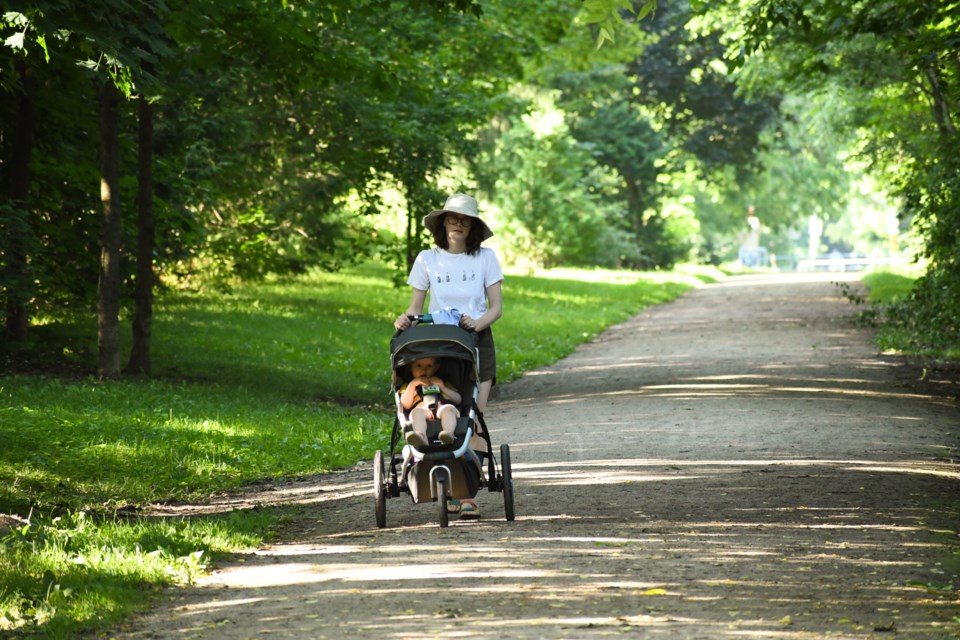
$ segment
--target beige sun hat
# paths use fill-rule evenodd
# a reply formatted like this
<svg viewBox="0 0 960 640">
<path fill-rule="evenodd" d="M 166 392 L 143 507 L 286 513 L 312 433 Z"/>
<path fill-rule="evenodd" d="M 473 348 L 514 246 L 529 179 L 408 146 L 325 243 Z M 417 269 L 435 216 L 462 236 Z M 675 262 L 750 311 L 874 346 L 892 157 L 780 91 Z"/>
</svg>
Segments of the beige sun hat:
<svg viewBox="0 0 960 640">
<path fill-rule="evenodd" d="M 471 196 L 463 194 L 454 194 L 448 197 L 443 208 L 433 211 L 424 217 L 422 224 L 435 234 L 442 233 L 442 216 L 446 213 L 454 213 L 470 217 L 480 224 L 482 228 L 482 241 L 493 236 L 493 232 L 485 222 L 479 217 L 476 199 Z"/>
</svg>

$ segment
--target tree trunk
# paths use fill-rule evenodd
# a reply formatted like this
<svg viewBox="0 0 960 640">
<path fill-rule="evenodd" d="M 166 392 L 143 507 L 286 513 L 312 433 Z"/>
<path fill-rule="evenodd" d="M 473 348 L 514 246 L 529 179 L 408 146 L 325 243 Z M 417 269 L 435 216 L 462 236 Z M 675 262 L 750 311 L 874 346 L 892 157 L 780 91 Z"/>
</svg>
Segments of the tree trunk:
<svg viewBox="0 0 960 640">
<path fill-rule="evenodd" d="M 153 257 L 155 238 L 155 227 L 153 211 L 153 177 L 152 173 L 153 145 L 153 118 L 152 107 L 145 98 L 141 98 L 139 105 L 138 158 L 138 237 L 135 306 L 133 325 L 133 342 L 128 368 L 128 373 L 149 375 L 151 371 L 150 349 L 152 330 L 152 314 L 154 281 L 153 264 Z"/>
<path fill-rule="evenodd" d="M 942 86 L 942 75 L 937 64 L 933 63 L 924 65 L 923 70 L 929 85 L 932 104 L 933 114 L 942 138 L 951 140 L 956 134 L 956 129 L 951 118 L 951 108 Z"/>
<path fill-rule="evenodd" d="M 21 59 L 16 64 L 23 89 L 17 95 L 16 119 L 12 130 L 12 144 L 8 171 L 4 171 L 3 188 L 11 203 L 10 219 L 4 226 L 6 253 L 5 271 L 0 279 L 7 290 L 5 317 L 5 335 L 11 342 L 22 342 L 26 340 L 29 320 L 28 304 L 32 294 L 32 287 L 28 264 L 28 247 L 30 243 L 31 226 L 29 222 L 28 202 L 30 189 L 30 165 L 32 156 L 35 114 L 34 81 L 32 71 Z"/>
<path fill-rule="evenodd" d="M 116 378 L 120 376 L 120 343 L 119 324 L 120 290 L 121 211 L 119 187 L 119 135 L 118 130 L 119 94 L 112 82 L 107 79 L 100 88 L 99 103 L 101 146 L 101 199 L 103 215 L 102 224 L 100 271 L 98 285 L 98 369 L 101 378 Z"/>
</svg>

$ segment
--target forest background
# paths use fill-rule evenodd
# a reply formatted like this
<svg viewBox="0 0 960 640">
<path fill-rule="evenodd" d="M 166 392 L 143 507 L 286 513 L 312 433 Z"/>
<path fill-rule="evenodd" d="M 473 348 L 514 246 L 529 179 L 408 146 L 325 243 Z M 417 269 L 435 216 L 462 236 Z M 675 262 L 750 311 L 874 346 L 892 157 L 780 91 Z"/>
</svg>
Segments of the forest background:
<svg viewBox="0 0 960 640">
<path fill-rule="evenodd" d="M 753 205 L 762 221 L 762 243 L 782 264 L 829 251 L 906 256 L 920 260 L 926 274 L 894 318 L 916 329 L 916 348 L 956 346 L 960 299 L 957 118 L 960 4 L 947 1 L 861 3 L 848 0 L 687 1 L 548 0 L 532 11 L 526 2 L 464 0 L 362 1 L 313 3 L 203 0 L 179 7 L 157 0 L 56 1 L 7 3 L 0 57 L 0 291 L 6 342 L 28 344 L 30 325 L 55 319 L 66 309 L 98 309 L 98 373 L 149 372 L 152 298 L 157 288 L 225 287 L 239 280 L 339 267 L 362 260 L 386 260 L 401 278 L 424 241 L 420 218 L 455 190 L 477 193 L 497 233 L 496 246 L 510 267 L 588 266 L 659 269 L 692 260 L 714 264 L 734 260 L 747 235 L 746 212 Z M 120 311 L 133 322 L 134 347 L 123 365 L 120 352 Z M 823 237 L 809 237 L 813 223 L 826 225 Z"/>
<path fill-rule="evenodd" d="M 784 269 L 808 256 L 852 253 L 913 261 L 921 278 L 885 315 L 902 350 L 956 356 L 960 342 L 960 159 L 956 131 L 960 83 L 960 3 L 945 1 L 615 0 L 336 0 L 320 3 L 267 0 L 197 0 L 176 5 L 158 0 L 4 2 L 0 15 L 0 179 L 0 430 L 3 434 L 0 503 L 0 631 L 74 638 L 78 630 L 106 629 L 143 602 L 145 586 L 192 579 L 211 555 L 261 543 L 287 512 L 251 510 L 213 518 L 139 518 L 145 504 L 203 500 L 214 492 L 350 466 L 380 444 L 385 418 L 373 409 L 382 360 L 371 337 L 406 304 L 401 284 L 413 255 L 429 242 L 420 220 L 452 191 L 476 193 L 511 281 L 510 315 L 504 317 L 504 379 L 556 357 L 609 324 L 691 286 L 669 268 L 684 262 L 732 264 L 750 239 L 746 211 L 753 206 L 762 223 L 759 241 Z"/>
</svg>

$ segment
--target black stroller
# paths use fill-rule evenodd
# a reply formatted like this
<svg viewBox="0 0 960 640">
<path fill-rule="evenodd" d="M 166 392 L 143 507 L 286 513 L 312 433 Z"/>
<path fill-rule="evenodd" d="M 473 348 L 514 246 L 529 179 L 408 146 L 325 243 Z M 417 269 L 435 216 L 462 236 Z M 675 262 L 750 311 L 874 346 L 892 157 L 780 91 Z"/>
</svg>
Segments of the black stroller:
<svg viewBox="0 0 960 640">
<path fill-rule="evenodd" d="M 438 502 L 439 526 L 446 527 L 449 522 L 448 499 L 473 499 L 482 487 L 503 493 L 506 520 L 512 521 L 515 517 L 509 444 L 501 444 L 499 472 L 487 428 L 477 407 L 479 366 L 476 334 L 453 325 L 433 324 L 430 315 L 413 317 L 418 323 L 393 337 L 391 343 L 392 387 L 397 408 L 387 459 L 380 449 L 376 451 L 374 461 L 374 482 L 377 527 L 386 527 L 386 500 L 408 492 L 414 503 Z M 436 357 L 441 365 L 437 375 L 460 391 L 462 398 L 453 442 L 445 445 L 440 440 L 440 421 L 427 421 L 427 446 L 416 448 L 404 442 L 403 433 L 410 423 L 400 402 L 400 389 L 409 379 L 409 363 L 424 357 Z"/>
</svg>

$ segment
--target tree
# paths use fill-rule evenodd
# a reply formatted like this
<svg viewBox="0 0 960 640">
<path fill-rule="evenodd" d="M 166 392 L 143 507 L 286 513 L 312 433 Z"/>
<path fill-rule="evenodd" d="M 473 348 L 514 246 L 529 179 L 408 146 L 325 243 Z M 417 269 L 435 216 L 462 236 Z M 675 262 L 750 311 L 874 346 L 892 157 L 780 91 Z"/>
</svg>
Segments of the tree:
<svg viewBox="0 0 960 640">
<path fill-rule="evenodd" d="M 150 101 L 141 96 L 138 111 L 138 129 L 137 232 L 135 309 L 133 316 L 133 339 L 127 371 L 136 374 L 149 374 L 151 370 L 151 344 L 153 317 L 153 304 L 155 283 L 153 258 L 155 246 L 153 163 L 153 111 Z"/>
<path fill-rule="evenodd" d="M 129 247 L 121 212 L 131 199 L 113 183 L 101 205 L 105 224 L 96 222 L 94 193 L 76 190 L 97 172 L 96 152 L 50 146 L 35 176 L 14 181 L 36 197 L 26 207 L 4 207 L 3 224 L 18 231 L 0 251 L 4 306 L 12 310 L 21 299 L 36 305 L 89 300 L 91 282 L 99 282 L 102 372 L 112 377 L 117 361 L 111 318 L 119 308 L 120 285 L 134 279 L 138 289 L 131 371 L 149 369 L 151 219 L 160 233 L 154 248 L 166 269 L 192 256 L 205 266 L 227 265 L 224 272 L 249 276 L 300 269 L 318 262 L 334 268 L 344 256 L 362 255 L 363 226 L 342 212 L 338 199 L 358 193 L 371 209 L 377 204 L 371 187 L 393 175 L 414 185 L 425 180 L 462 146 L 463 132 L 490 111 L 488 105 L 517 67 L 517 51 L 502 34 L 473 30 L 473 20 L 456 12 L 480 12 L 472 0 L 427 0 L 411 3 L 376 0 L 298 6 L 253 0 L 238 3 L 198 2 L 167 14 L 159 1 L 137 6 L 117 0 L 92 7 L 73 2 L 32 2 L 8 22 L 2 63 L 8 66 L 40 51 L 52 54 L 42 69 L 46 86 L 60 86 L 60 95 L 43 94 L 38 116 L 44 118 L 44 139 L 68 141 L 86 131 L 86 109 L 64 108 L 69 100 L 78 104 L 91 97 L 79 77 L 108 77 L 124 97 L 140 91 L 141 153 L 138 203 L 141 223 L 136 275 L 125 257 Z M 120 180 L 132 167 L 126 103 L 119 104 L 114 124 L 101 117 L 104 133 L 118 136 L 103 148 L 117 156 L 101 160 Z M 148 94 L 157 98 L 155 141 L 161 174 L 150 171 L 148 130 L 154 110 L 144 101 L 154 80 L 161 79 Z M 475 47 L 452 46 L 457 33 L 475 35 Z M 102 271 L 89 258 L 91 241 L 101 245 Z M 5 74 L 3 91 L 16 92 L 26 84 Z M 386 9 L 392 17 L 389 30 L 381 22 Z M 81 59 L 80 69 L 62 63 L 66 59 Z M 114 113 L 103 94 L 104 116 Z M 67 171 L 78 173 L 67 181 L 57 174 Z M 10 153 L 9 136 L 3 137 L 3 152 Z M 489 70 L 487 75 L 470 73 L 472 68 Z M 167 47 L 168 34 L 179 46 Z M 30 277 L 18 275 L 26 264 Z"/>
<path fill-rule="evenodd" d="M 0 291 L 6 294 L 4 334 L 10 341 L 21 342 L 26 339 L 29 317 L 28 303 L 32 293 L 28 263 L 29 248 L 32 244 L 29 219 L 30 173 L 35 121 L 35 106 L 34 73 L 25 60 L 19 59 L 15 62 L 16 76 L 20 82 L 13 88 L 14 98 L 11 102 L 15 110 L 10 120 L 3 120 L 12 123 L 12 130 L 0 129 L 0 135 L 4 138 L 11 134 L 12 144 L 6 148 L 0 168 L 0 189 L 4 195 L 5 205 L 0 206 L 0 237 L 4 238 L 0 247 Z"/>
<path fill-rule="evenodd" d="M 5 43 L 20 56 L 29 54 L 26 45 L 30 40 L 50 58 L 50 50 L 56 46 L 84 61 L 81 66 L 89 71 L 99 84 L 101 201 L 103 216 L 98 286 L 98 368 L 103 377 L 117 377 L 120 370 L 119 320 L 121 273 L 121 215 L 120 182 L 119 90 L 128 96 L 139 71 L 139 65 L 148 51 L 160 49 L 155 22 L 143 21 L 141 15 L 131 15 L 125 2 L 104 2 L 93 9 L 71 3 L 36 2 L 22 13 L 9 13 L 5 18 L 16 31 Z M 22 179 L 18 187 L 29 193 L 30 179 Z M 31 29 L 33 34 L 28 41 L 27 34 Z M 16 264 L 16 250 L 12 254 Z"/>
<path fill-rule="evenodd" d="M 755 91 L 750 97 L 739 88 L 736 77 L 730 75 L 726 66 L 721 61 L 726 50 L 722 40 L 722 33 L 713 29 L 695 31 L 688 26 L 693 14 L 689 2 L 681 0 L 659 8 L 653 18 L 640 24 L 640 28 L 650 33 L 654 39 L 631 63 L 630 72 L 635 79 L 632 101 L 654 112 L 665 125 L 665 133 L 671 138 L 680 141 L 675 150 L 695 158 L 705 178 L 719 179 L 728 169 L 733 169 L 735 179 L 742 182 L 758 169 L 757 154 L 763 149 L 762 132 L 778 125 L 780 96 Z M 678 168 L 687 160 L 676 152 L 673 157 Z"/>
<path fill-rule="evenodd" d="M 121 232 L 122 213 L 120 194 L 118 112 L 119 94 L 111 81 L 103 81 L 99 92 L 100 104 L 101 170 L 101 199 L 103 214 L 100 266 L 98 287 L 98 367 L 101 378 L 114 378 L 120 376 L 120 335 L 119 331 Z"/>
<path fill-rule="evenodd" d="M 960 146 L 957 135 L 958 106 L 960 102 L 960 66 L 957 62 L 957 26 L 960 22 L 960 4 L 938 0 L 910 3 L 856 3 L 843 0 L 800 2 L 789 0 L 763 0 L 753 3 L 743 18 L 743 37 L 738 44 L 747 56 L 762 56 L 777 67 L 783 84 L 804 90 L 819 90 L 843 97 L 846 109 L 836 126 L 861 133 L 864 156 L 873 160 L 876 175 L 889 176 L 890 191 L 902 201 L 902 216 L 912 220 L 924 239 L 924 254 L 930 265 L 927 275 L 919 281 L 905 316 L 913 317 L 917 335 L 929 335 L 939 348 L 960 345 L 960 202 Z"/>
</svg>

